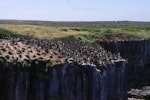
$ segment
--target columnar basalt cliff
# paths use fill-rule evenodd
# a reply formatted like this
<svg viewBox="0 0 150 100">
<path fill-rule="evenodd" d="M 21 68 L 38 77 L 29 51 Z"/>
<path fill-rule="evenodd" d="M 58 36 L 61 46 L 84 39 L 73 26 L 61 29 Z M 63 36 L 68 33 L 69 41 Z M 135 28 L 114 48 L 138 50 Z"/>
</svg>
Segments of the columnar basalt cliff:
<svg viewBox="0 0 150 100">
<path fill-rule="evenodd" d="M 150 98 L 149 90 L 146 88 L 144 87 L 149 87 L 150 83 L 150 66 L 149 68 L 150 62 L 150 40 L 146 40 L 140 39 L 141 40 L 125 41 L 109 42 L 105 42 L 103 41 L 99 42 L 102 47 L 106 50 L 111 52 L 115 54 L 118 54 L 119 52 L 119 56 L 121 56 L 126 59 L 127 59 L 128 63 L 128 87 L 129 91 L 128 93 L 129 97 L 144 98 L 146 98 L 143 100 L 149 100 Z"/>
<path fill-rule="evenodd" d="M 13 36 L 9 37 L 1 36 L 0 43 L 0 48 L 1 46 L 0 53 L 0 99 L 3 100 L 127 100 L 127 70 L 126 61 L 122 58 L 105 51 L 101 46 L 94 44 L 83 43 L 78 41 L 71 37 L 70 38 L 50 40 L 42 40 L 29 37 L 23 37 Z"/>
<path fill-rule="evenodd" d="M 134 41 L 125 41 L 109 42 L 100 42 L 101 45 L 104 49 L 113 53 L 116 54 L 120 53 L 120 57 L 121 56 L 126 59 L 128 60 L 128 65 L 131 67 L 129 67 L 133 73 L 133 71 L 136 71 L 140 70 L 147 66 L 150 62 L 149 63 L 150 59 L 150 40 L 138 40 Z"/>
<path fill-rule="evenodd" d="M 66 63 L 67 64 L 56 65 L 52 67 L 49 64 L 49 62 L 39 61 L 37 60 L 29 61 L 25 66 L 24 63 L 14 62 L 11 63 L 5 62 L 5 60 L 1 58 L 0 67 L 1 65 L 0 72 L 1 70 L 0 85 L 0 99 L 3 100 L 127 100 L 127 94 L 126 96 L 127 91 L 126 84 L 126 72 L 127 70 L 124 61 L 115 61 L 113 65 L 107 65 L 107 70 L 99 70 L 95 68 L 97 67 L 90 65 L 79 65 L 75 63 L 70 64 Z"/>
</svg>

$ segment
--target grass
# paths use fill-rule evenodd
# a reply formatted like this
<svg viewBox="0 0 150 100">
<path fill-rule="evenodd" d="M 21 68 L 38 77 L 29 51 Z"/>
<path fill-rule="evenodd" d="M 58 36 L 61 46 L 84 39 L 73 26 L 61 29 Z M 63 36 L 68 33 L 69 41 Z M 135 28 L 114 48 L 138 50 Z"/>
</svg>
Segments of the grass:
<svg viewBox="0 0 150 100">
<path fill-rule="evenodd" d="M 0 24 L 0 28 L 3 28 L 11 31 L 15 33 L 23 35 L 27 35 L 40 38 L 49 38 L 47 39 L 56 38 L 65 37 L 73 35 L 76 36 L 74 35 L 84 34 L 88 34 L 88 32 L 81 32 L 83 31 L 77 32 L 78 31 L 69 30 L 68 28 L 60 27 L 45 26 L 33 25 L 14 25 L 4 24 Z"/>
<path fill-rule="evenodd" d="M 100 28 L 96 27 L 82 27 L 80 28 L 72 28 L 70 29 L 76 31 L 80 31 L 93 32 L 91 33 L 95 32 L 93 33 L 97 32 L 101 32 Z"/>
<path fill-rule="evenodd" d="M 9 37 L 15 34 L 15 33 L 9 30 L 2 28 L 0 28 L 0 32 L 1 36 L 5 36 Z"/>
<path fill-rule="evenodd" d="M 12 30 L 12 33 L 15 33 L 23 35 L 27 35 L 40 38 L 45 38 L 49 39 L 54 38 L 59 38 L 63 37 L 74 36 L 74 37 L 79 39 L 83 41 L 92 42 L 95 38 L 99 38 L 105 35 L 105 34 L 114 35 L 118 35 L 122 34 L 135 36 L 140 37 L 145 39 L 149 39 L 150 37 L 150 26 L 144 26 L 128 25 L 113 27 L 79 27 L 63 27 L 59 26 L 59 27 L 39 25 L 28 25 L 20 24 L 22 25 L 8 24 L 0 24 L 0 28 L 2 29 L 6 29 L 5 32 L 1 32 L 3 33 L 10 33 Z M 6 31 L 7 29 L 7 32 Z"/>
</svg>

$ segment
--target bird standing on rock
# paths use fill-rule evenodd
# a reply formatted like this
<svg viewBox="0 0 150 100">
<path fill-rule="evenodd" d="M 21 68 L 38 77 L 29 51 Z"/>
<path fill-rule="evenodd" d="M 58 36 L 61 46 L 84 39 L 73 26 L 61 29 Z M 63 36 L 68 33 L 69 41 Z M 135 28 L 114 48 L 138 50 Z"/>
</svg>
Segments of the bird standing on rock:
<svg viewBox="0 0 150 100">
<path fill-rule="evenodd" d="M 73 64 L 74 63 L 74 59 L 72 58 L 70 58 L 66 61 L 70 64 Z"/>
</svg>

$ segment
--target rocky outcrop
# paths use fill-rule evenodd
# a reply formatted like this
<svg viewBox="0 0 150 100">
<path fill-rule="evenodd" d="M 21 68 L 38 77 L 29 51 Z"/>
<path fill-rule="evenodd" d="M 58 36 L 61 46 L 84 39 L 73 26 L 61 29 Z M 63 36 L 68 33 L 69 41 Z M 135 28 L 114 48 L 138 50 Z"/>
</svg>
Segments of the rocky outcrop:
<svg viewBox="0 0 150 100">
<path fill-rule="evenodd" d="M 131 96 L 132 98 L 135 97 L 136 98 L 140 98 L 145 100 L 149 100 L 150 96 L 150 86 L 146 86 L 144 87 L 140 88 L 142 89 L 131 89 L 128 93 L 130 98 Z"/>
<path fill-rule="evenodd" d="M 0 99 L 3 100 L 127 100 L 127 90 L 126 86 L 127 84 L 126 80 L 127 76 L 126 75 L 127 71 L 126 64 L 124 61 L 114 61 L 114 65 L 107 64 L 107 68 L 104 70 L 97 69 L 96 66 L 88 65 L 79 65 L 75 63 L 67 64 L 56 65 L 52 67 L 49 62 L 40 61 L 36 60 L 30 61 L 29 62 L 25 64 L 17 62 L 9 63 L 5 61 L 5 60 L 1 58 L 0 67 Z"/>
</svg>

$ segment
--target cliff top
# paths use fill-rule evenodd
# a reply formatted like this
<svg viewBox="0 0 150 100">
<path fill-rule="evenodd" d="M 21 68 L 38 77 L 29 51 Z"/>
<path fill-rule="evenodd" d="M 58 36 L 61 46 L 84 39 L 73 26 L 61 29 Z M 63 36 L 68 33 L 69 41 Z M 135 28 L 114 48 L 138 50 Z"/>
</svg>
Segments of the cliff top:
<svg viewBox="0 0 150 100">
<path fill-rule="evenodd" d="M 0 57 L 4 57 L 7 61 L 11 61 L 15 60 L 19 61 L 30 60 L 36 60 L 34 59 L 43 60 L 49 60 L 53 65 L 58 64 L 62 64 L 66 62 L 70 63 L 75 62 L 76 62 L 79 64 L 90 64 L 98 66 L 102 66 L 107 67 L 107 64 L 111 64 L 114 63 L 115 60 L 123 60 L 121 56 L 118 54 L 119 55 L 115 55 L 109 52 L 107 52 L 102 48 L 100 44 L 96 44 L 96 43 L 93 44 L 89 43 L 85 43 L 78 40 L 72 36 L 70 37 L 64 38 L 50 39 L 52 40 L 35 38 L 27 36 L 26 36 L 10 33 L 6 30 L 4 31 L 3 29 L 3 33 L 6 33 L 0 35 L 0 48 L 1 46 L 0 53 Z"/>
<path fill-rule="evenodd" d="M 96 37 L 95 42 L 114 42 L 123 41 L 121 42 L 126 41 L 140 41 L 144 39 L 142 38 L 137 36 L 124 34 L 112 34 L 108 33 L 110 34 L 106 34 L 100 38 L 97 38 Z"/>
<path fill-rule="evenodd" d="M 64 57 L 59 56 L 57 51 L 55 51 L 51 49 L 43 49 L 34 44 L 28 44 L 27 46 L 27 44 L 23 42 L 18 39 L 19 40 L 15 39 L 9 40 L 4 39 L 0 39 L 0 56 L 6 58 L 6 60 L 10 62 L 14 60 L 19 60 L 17 61 L 21 62 L 25 60 L 36 60 L 34 59 L 43 60 L 49 60 L 49 59 L 53 62 L 57 62 L 58 64 L 62 62 L 63 64 L 64 60 Z"/>
</svg>

